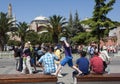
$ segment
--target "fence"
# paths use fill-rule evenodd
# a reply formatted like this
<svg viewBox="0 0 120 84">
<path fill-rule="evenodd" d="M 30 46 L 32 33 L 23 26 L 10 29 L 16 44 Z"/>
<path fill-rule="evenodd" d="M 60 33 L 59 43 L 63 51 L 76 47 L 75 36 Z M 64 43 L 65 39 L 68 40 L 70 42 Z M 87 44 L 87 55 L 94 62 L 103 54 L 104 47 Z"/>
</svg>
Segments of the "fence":
<svg viewBox="0 0 120 84">
<path fill-rule="evenodd" d="M 10 57 L 13 57 L 14 51 L 0 51 L 0 58 L 8 57 L 12 58 Z"/>
</svg>

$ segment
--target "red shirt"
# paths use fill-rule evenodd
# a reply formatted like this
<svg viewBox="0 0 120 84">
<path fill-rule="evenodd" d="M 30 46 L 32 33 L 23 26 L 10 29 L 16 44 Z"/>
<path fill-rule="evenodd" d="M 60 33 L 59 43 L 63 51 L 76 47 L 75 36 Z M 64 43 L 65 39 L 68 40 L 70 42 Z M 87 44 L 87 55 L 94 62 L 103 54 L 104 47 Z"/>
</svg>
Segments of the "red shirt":
<svg viewBox="0 0 120 84">
<path fill-rule="evenodd" d="M 90 59 L 90 65 L 93 72 L 98 73 L 103 73 L 103 69 L 104 65 L 103 67 L 103 62 L 101 58 L 99 56 L 95 56 L 94 54 L 93 58 Z"/>
</svg>

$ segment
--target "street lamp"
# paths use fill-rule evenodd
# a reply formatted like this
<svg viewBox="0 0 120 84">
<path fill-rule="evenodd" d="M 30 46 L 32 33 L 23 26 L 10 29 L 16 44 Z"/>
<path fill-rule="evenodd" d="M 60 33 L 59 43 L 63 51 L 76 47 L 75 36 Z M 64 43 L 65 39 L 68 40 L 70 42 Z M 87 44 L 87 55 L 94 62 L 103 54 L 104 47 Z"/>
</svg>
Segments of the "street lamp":
<svg viewBox="0 0 120 84">
<path fill-rule="evenodd" d="M 106 29 L 107 28 L 103 27 L 98 26 L 98 53 L 100 50 L 100 43 L 101 31 L 102 30 Z M 103 33 L 102 32 L 102 34 L 103 34 Z"/>
</svg>

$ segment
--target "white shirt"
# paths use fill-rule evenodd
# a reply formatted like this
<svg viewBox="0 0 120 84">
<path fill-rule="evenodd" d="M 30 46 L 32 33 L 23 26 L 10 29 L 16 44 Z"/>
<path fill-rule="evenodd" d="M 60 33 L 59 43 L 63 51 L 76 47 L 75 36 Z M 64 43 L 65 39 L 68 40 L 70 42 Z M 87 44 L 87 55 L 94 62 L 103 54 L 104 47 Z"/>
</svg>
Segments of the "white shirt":
<svg viewBox="0 0 120 84">
<path fill-rule="evenodd" d="M 104 51 L 101 51 L 99 56 L 101 57 L 103 61 L 110 61 L 110 57 L 108 56 L 108 52 L 106 50 L 102 50 Z"/>
</svg>

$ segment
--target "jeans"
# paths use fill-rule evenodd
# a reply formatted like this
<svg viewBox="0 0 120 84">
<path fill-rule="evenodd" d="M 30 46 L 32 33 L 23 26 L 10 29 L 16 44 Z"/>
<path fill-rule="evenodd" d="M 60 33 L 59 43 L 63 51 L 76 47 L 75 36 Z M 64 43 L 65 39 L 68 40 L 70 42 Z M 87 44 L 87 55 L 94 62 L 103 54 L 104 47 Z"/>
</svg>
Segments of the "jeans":
<svg viewBox="0 0 120 84">
<path fill-rule="evenodd" d="M 19 69 L 20 61 L 20 57 L 15 57 L 15 61 L 16 69 L 17 71 Z"/>
</svg>

